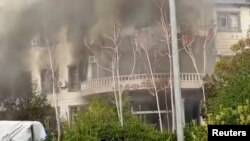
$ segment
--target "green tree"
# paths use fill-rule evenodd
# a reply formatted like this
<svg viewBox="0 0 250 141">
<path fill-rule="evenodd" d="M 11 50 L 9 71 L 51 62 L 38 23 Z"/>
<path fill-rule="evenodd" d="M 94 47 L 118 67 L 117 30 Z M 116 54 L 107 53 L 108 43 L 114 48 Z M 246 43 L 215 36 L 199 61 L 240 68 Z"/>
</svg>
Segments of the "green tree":
<svg viewBox="0 0 250 141">
<path fill-rule="evenodd" d="M 208 123 L 211 124 L 236 124 L 245 125 L 250 124 L 250 105 L 248 101 L 245 104 L 239 105 L 235 108 L 231 107 L 225 107 L 227 108 L 220 107 L 219 110 L 221 112 L 214 114 L 208 114 Z"/>
<path fill-rule="evenodd" d="M 242 124 L 247 121 L 241 121 L 240 118 L 244 117 L 244 115 L 248 113 L 248 110 L 242 110 L 242 107 L 249 107 L 249 104 L 245 102 L 250 100 L 250 50 L 246 47 L 250 47 L 250 38 L 249 33 L 246 38 L 241 40 L 231 48 L 235 51 L 235 55 L 229 58 L 222 58 L 216 65 L 215 69 L 215 73 L 213 76 L 209 76 L 205 78 L 206 82 L 205 84 L 207 96 L 207 102 L 208 116 L 210 120 L 209 123 L 232 124 Z"/>
<path fill-rule="evenodd" d="M 54 111 L 47 101 L 46 96 L 42 95 L 29 95 L 29 96 L 18 98 L 9 98 L 4 100 L 3 104 L 4 110 L 1 112 L 0 117 L 1 120 L 24 120 L 39 121 L 45 125 L 52 125 L 53 128 L 54 124 L 53 126 L 54 118 Z M 47 121 L 46 123 L 46 119 L 48 119 Z"/>
<path fill-rule="evenodd" d="M 201 125 L 198 123 L 196 122 L 198 121 L 192 121 L 192 122 L 186 125 L 184 132 L 185 137 L 185 141 L 206 141 L 208 140 L 207 136 L 208 138 L 208 134 L 207 125 Z"/>
<path fill-rule="evenodd" d="M 100 100 L 99 98 L 95 98 L 90 104 L 87 109 L 77 115 L 74 121 L 64 124 L 64 130 L 63 139 L 69 141 L 83 141 L 81 140 L 90 141 L 101 141 L 99 140 L 108 141 L 117 141 L 121 140 L 126 141 L 164 141 L 168 140 L 171 141 L 175 139 L 175 136 L 169 133 L 162 133 L 153 127 L 153 126 L 142 123 L 140 121 L 136 116 L 133 116 L 129 109 L 129 106 L 124 105 L 124 118 L 125 120 L 123 128 L 119 123 L 119 120 L 116 112 L 115 105 L 110 104 L 107 100 Z"/>
</svg>

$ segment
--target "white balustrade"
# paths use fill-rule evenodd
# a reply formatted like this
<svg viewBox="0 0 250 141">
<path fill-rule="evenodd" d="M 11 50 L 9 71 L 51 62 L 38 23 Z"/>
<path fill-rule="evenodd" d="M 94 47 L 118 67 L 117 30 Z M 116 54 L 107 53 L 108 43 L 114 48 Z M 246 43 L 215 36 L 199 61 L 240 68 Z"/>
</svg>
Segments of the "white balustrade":
<svg viewBox="0 0 250 141">
<path fill-rule="evenodd" d="M 82 88 L 85 89 L 101 87 L 112 87 L 113 85 L 113 77 L 105 77 L 103 78 L 95 79 L 88 81 L 83 82 L 82 84 Z M 124 75 L 119 77 L 120 83 L 123 84 L 127 82 L 129 83 L 133 82 L 144 81 L 152 79 L 152 78 L 151 74 L 135 74 L 131 75 Z M 202 81 L 203 74 L 191 73 L 181 73 L 180 76 L 180 80 L 183 81 L 192 82 L 199 81 L 200 78 Z M 154 73 L 153 76 L 155 80 L 167 80 L 170 78 L 170 74 L 168 73 Z M 114 80 L 117 81 L 117 77 L 115 77 Z"/>
</svg>

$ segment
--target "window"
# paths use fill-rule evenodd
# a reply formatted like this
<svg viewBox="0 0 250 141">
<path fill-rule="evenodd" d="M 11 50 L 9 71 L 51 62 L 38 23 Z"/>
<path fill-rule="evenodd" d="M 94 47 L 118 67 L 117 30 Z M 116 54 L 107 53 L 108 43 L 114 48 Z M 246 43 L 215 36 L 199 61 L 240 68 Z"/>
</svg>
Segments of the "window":
<svg viewBox="0 0 250 141">
<path fill-rule="evenodd" d="M 237 32 L 241 31 L 240 22 L 240 13 L 238 12 L 218 12 L 217 14 L 218 30 L 220 31 L 233 32 Z"/>
<path fill-rule="evenodd" d="M 41 84 L 42 94 L 51 94 L 53 89 L 53 84 L 52 86 L 53 81 L 52 78 L 52 74 L 50 70 L 48 69 L 44 69 L 42 70 L 41 71 Z M 55 80 L 56 78 L 55 82 L 57 82 L 58 78 L 58 73 L 55 73 Z M 55 83 L 55 88 L 56 92 L 58 92 L 58 88 L 56 84 Z"/>
<path fill-rule="evenodd" d="M 69 66 L 68 70 L 69 74 L 69 91 L 76 91 L 80 90 L 80 72 L 77 66 Z"/>
<path fill-rule="evenodd" d="M 75 118 L 79 112 L 83 110 L 83 105 L 79 105 L 75 106 L 69 106 L 69 111 L 70 115 L 69 113 L 70 117 L 71 122 L 74 118 L 75 120 Z"/>
<path fill-rule="evenodd" d="M 45 69 L 41 71 L 41 85 L 42 93 L 45 94 L 52 93 L 52 77 L 51 72 L 47 69 Z"/>
</svg>

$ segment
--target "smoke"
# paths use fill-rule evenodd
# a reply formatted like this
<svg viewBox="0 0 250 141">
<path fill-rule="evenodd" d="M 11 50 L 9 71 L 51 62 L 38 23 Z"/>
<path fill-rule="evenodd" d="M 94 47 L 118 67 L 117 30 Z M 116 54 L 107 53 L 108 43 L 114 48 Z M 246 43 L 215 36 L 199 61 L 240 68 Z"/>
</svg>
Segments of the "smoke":
<svg viewBox="0 0 250 141">
<path fill-rule="evenodd" d="M 20 77 L 20 75 L 30 70 L 30 63 L 29 52 L 31 47 L 30 42 L 34 35 L 39 34 L 44 35 L 45 32 L 48 33 L 48 37 L 51 41 L 55 35 L 64 27 L 68 28 L 66 30 L 67 38 L 71 43 L 72 49 L 66 51 L 62 49 L 59 54 L 60 61 L 64 63 L 63 55 L 70 52 L 73 61 L 79 58 L 85 57 L 86 52 L 83 48 L 83 40 L 88 34 L 91 41 L 95 43 L 103 40 L 103 34 L 111 34 L 114 22 L 117 21 L 122 24 L 122 31 L 121 35 L 126 36 L 133 34 L 134 30 L 139 28 L 151 26 L 159 20 L 159 10 L 154 0 L 28 0 L 24 1 L 10 0 L 6 0 L 3 9 L 4 33 L 2 36 L 0 46 L 0 53 L 1 59 L 0 63 L 1 67 L 0 74 L 0 97 L 4 95 L 18 95 L 23 91 L 13 92 L 3 89 L 14 89 L 14 87 L 20 86 L 20 89 L 24 89 L 23 93 L 27 93 L 28 86 L 23 88 L 21 84 L 26 83 Z M 187 15 L 187 11 L 199 8 L 199 5 L 192 5 L 193 3 L 197 3 L 196 0 L 193 2 L 183 0 L 179 0 L 177 9 L 182 9 L 178 13 L 180 17 L 179 21 L 193 21 L 190 15 Z M 196 9 L 193 13 L 197 13 Z"/>
<path fill-rule="evenodd" d="M 191 28 L 194 28 L 198 26 L 203 25 L 211 24 L 212 20 L 213 1 L 207 0 L 178 0 L 176 4 L 177 14 L 178 15 L 177 18 L 179 24 L 187 24 L 191 26 Z"/>
<path fill-rule="evenodd" d="M 66 26 L 68 30 L 67 35 L 72 44 L 71 54 L 75 57 L 84 56 L 83 44 L 83 39 L 86 34 L 91 35 L 91 41 L 99 40 L 103 33 L 107 33 L 111 31 L 115 19 L 117 19 L 129 28 L 133 28 L 137 26 L 145 26 L 150 23 L 155 16 L 151 10 L 149 10 L 151 4 L 150 0 L 74 0 L 71 1 L 67 0 L 33 0 L 21 1 L 9 0 L 4 3 L 3 11 L 4 31 L 4 35 L 2 35 L 1 44 L 1 65 L 0 76 L 1 96 L 8 95 L 21 95 L 22 90 L 17 93 L 14 89 L 20 85 L 20 89 L 25 89 L 23 93 L 26 93 L 28 87 L 22 88 L 21 83 L 26 83 L 19 77 L 24 73 L 30 70 L 31 63 L 29 56 L 31 46 L 30 44 L 32 37 L 38 33 L 44 36 L 45 30 L 48 34 L 48 37 L 51 41 L 55 35 L 60 32 L 61 28 Z M 59 56 L 58 58 L 63 58 Z"/>
</svg>

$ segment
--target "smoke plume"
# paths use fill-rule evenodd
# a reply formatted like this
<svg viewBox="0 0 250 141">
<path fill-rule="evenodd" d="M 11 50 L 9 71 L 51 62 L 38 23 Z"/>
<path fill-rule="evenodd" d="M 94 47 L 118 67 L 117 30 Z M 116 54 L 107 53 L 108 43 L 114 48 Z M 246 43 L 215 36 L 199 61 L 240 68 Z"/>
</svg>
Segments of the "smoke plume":
<svg viewBox="0 0 250 141">
<path fill-rule="evenodd" d="M 48 36 L 52 41 L 53 36 L 60 31 L 62 27 L 67 27 L 67 37 L 73 45 L 71 52 L 73 59 L 81 57 L 86 52 L 83 48 L 83 40 L 88 34 L 93 43 L 101 40 L 103 33 L 109 34 L 113 28 L 114 21 L 119 21 L 122 25 L 123 36 L 131 35 L 135 29 L 151 26 L 157 22 L 159 18 L 159 10 L 155 1 L 153 0 L 28 0 L 24 1 L 10 0 L 6 0 L 3 9 L 3 14 L 4 29 L 0 45 L 0 54 L 1 58 L 0 63 L 1 68 L 0 73 L 0 97 L 21 95 L 27 93 L 28 86 L 25 85 L 28 76 L 26 72 L 30 72 L 30 59 L 28 54 L 31 46 L 30 44 L 32 37 L 38 33 L 42 35 L 46 32 L 50 35 Z M 191 5 L 184 0 L 179 0 L 178 6 L 177 9 L 182 9 L 178 13 L 180 16 L 179 22 L 192 19 L 190 15 L 187 15 L 187 11 L 191 9 L 197 9 L 200 5 Z"/>
</svg>

